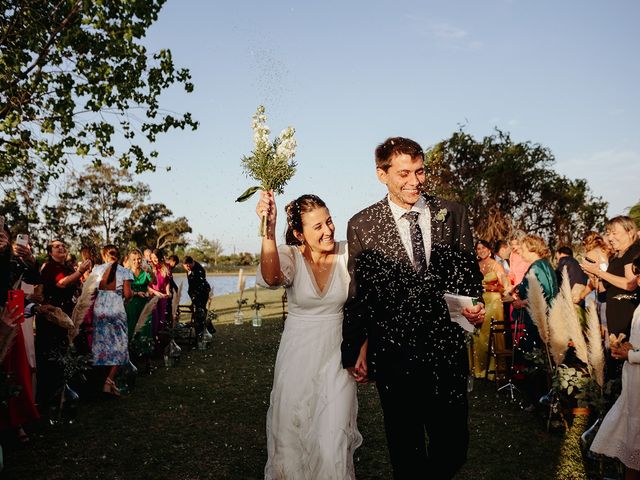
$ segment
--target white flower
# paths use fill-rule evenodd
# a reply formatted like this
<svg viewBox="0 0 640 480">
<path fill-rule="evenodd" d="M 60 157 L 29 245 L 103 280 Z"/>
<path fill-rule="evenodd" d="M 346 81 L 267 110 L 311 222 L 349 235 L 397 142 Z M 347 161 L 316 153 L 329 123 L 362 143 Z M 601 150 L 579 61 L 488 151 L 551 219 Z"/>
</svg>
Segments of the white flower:
<svg viewBox="0 0 640 480">
<path fill-rule="evenodd" d="M 297 142 L 294 137 L 295 129 L 291 127 L 288 127 L 282 131 L 279 136 L 276 148 L 276 156 L 281 159 L 288 160 L 294 157 L 296 153 Z"/>
</svg>

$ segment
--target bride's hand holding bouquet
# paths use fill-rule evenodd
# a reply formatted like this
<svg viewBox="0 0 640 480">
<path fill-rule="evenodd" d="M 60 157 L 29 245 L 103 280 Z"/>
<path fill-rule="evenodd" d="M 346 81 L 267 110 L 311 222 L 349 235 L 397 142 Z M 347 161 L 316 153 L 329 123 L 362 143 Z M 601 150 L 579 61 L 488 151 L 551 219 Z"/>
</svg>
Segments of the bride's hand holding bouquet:
<svg viewBox="0 0 640 480">
<path fill-rule="evenodd" d="M 256 214 L 262 219 L 266 219 L 266 228 L 265 235 L 268 239 L 275 240 L 275 231 L 277 215 L 277 210 L 273 191 L 261 191 L 259 200 L 256 207 Z"/>
</svg>

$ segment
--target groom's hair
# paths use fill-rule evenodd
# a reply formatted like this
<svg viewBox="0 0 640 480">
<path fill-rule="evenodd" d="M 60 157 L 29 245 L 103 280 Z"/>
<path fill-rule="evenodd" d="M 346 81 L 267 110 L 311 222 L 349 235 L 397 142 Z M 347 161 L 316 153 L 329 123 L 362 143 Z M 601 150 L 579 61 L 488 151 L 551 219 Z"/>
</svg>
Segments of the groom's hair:
<svg viewBox="0 0 640 480">
<path fill-rule="evenodd" d="M 424 158 L 424 153 L 421 146 L 416 142 L 410 139 L 401 137 L 390 137 L 376 148 L 375 153 L 376 168 L 380 168 L 386 172 L 390 166 L 393 157 L 400 154 L 406 154 L 413 158 L 420 157 Z"/>
</svg>

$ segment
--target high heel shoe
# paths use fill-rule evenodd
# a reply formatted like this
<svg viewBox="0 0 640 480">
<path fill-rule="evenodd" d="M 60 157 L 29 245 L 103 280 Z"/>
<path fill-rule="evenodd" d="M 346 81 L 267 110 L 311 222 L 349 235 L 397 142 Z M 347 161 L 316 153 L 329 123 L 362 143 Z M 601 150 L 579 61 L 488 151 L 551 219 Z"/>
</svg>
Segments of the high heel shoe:
<svg viewBox="0 0 640 480">
<path fill-rule="evenodd" d="M 121 392 L 120 391 L 113 380 L 109 378 L 108 377 L 105 381 L 103 388 L 103 392 L 116 397 L 120 397 L 121 396 Z"/>
</svg>

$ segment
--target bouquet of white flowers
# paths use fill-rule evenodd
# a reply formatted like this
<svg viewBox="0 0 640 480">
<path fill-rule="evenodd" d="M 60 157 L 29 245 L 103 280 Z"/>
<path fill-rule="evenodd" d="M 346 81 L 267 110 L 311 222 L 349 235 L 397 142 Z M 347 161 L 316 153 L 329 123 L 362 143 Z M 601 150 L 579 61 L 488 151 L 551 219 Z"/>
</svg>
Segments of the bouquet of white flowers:
<svg viewBox="0 0 640 480">
<path fill-rule="evenodd" d="M 261 104 L 254 115 L 252 125 L 255 148 L 250 156 L 243 156 L 242 165 L 245 175 L 261 183 L 260 185 L 251 187 L 235 200 L 242 203 L 250 198 L 257 190 L 272 191 L 282 195 L 285 184 L 294 176 L 296 166 L 295 158 L 297 142 L 294 137 L 295 129 L 291 127 L 284 129 L 273 142 L 269 139 L 270 129 L 266 124 L 265 108 Z M 262 218 L 259 235 L 264 236 L 266 232 L 266 216 Z"/>
</svg>

